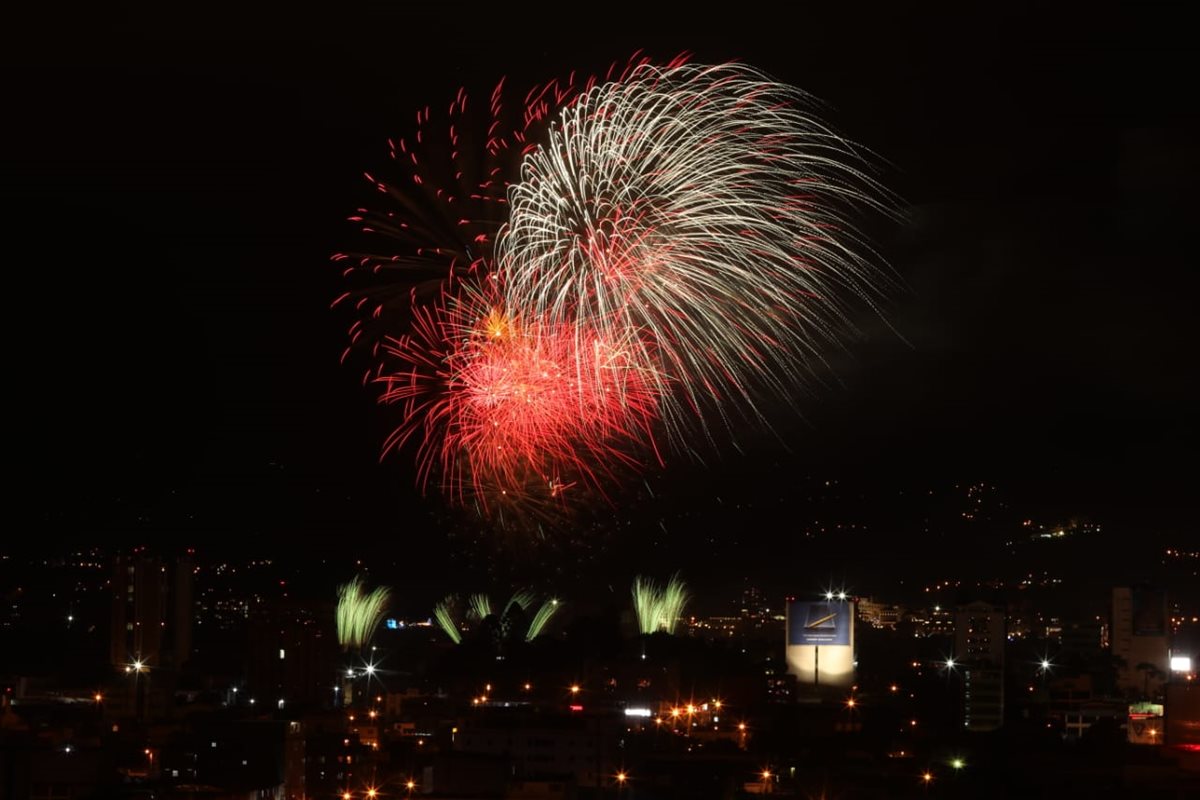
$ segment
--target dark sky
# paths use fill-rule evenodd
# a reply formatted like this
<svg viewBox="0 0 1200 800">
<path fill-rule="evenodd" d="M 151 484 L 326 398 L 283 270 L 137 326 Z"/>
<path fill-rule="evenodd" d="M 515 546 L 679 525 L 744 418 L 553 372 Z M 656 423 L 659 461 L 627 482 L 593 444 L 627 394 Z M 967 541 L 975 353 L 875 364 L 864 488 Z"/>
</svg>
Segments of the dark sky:
<svg viewBox="0 0 1200 800">
<path fill-rule="evenodd" d="M 385 137 L 410 133 L 416 107 L 446 103 L 460 84 L 482 94 L 503 74 L 523 86 L 571 71 L 599 71 L 641 48 L 661 60 L 687 49 L 700 61 L 743 59 L 825 100 L 832 124 L 879 155 L 882 180 L 902 197 L 905 220 L 875 228 L 876 243 L 909 286 L 866 339 L 835 359 L 841 383 L 802 401 L 803 422 L 783 428 L 790 452 L 769 443 L 686 474 L 712 485 L 769 479 L 784 487 L 803 474 L 882 483 L 987 479 L 1033 501 L 1173 525 L 1186 518 L 1195 430 L 1195 190 L 1199 175 L 1194 122 L 1194 49 L 1180 15 L 1166 8 L 1127 18 L 1092 3 L 1051 17 L 992 4 L 988 11 L 874 11 L 797 6 L 788 21 L 738 2 L 719 15 L 577 8 L 547 12 L 512 6 L 481 13 L 460 4 L 355 4 L 315 14 L 283 4 L 250 12 L 101 9 L 81 18 L 61 8 L 5 26 L 2 155 L 10 368 L 8 390 L 18 515 L 36 537 L 283 542 L 297 535 L 331 549 L 351 538 L 394 541 L 412 555 L 444 560 L 446 541 L 414 494 L 409 463 L 376 463 L 386 420 L 338 357 L 347 320 L 328 309 L 341 286 L 327 256 L 356 242 L 345 215 L 372 196 L 360 173 L 387 168 Z"/>
</svg>

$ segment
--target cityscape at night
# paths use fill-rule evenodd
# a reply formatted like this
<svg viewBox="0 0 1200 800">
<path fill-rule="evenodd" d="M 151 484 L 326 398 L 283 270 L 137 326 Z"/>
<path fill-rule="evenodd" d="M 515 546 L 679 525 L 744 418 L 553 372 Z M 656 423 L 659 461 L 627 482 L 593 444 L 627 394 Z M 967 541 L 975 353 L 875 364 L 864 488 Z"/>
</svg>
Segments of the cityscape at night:
<svg viewBox="0 0 1200 800">
<path fill-rule="evenodd" d="M 0 800 L 736 800 L 740 798 L 1200 798 L 1200 509 L 1195 500 L 1194 197 L 1200 162 L 1187 77 L 1196 47 L 1173 9 L 902 8 L 828 4 L 548 9 L 378 2 L 311 10 L 270 2 L 245 7 L 24 9 L 10 16 L 3 55 L 10 122 L 0 132 L 12 336 L 13 518 L 0 542 Z"/>
</svg>

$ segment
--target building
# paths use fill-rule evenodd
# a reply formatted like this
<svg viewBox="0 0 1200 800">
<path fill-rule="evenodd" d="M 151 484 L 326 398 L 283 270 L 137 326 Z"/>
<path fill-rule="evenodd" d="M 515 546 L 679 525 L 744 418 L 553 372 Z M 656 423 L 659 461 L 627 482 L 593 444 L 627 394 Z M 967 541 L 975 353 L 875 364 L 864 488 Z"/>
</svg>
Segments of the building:
<svg viewBox="0 0 1200 800">
<path fill-rule="evenodd" d="M 1167 599 L 1164 591 L 1146 586 L 1114 588 L 1112 598 L 1111 650 L 1118 666 L 1117 686 L 1128 694 L 1149 697 L 1159 694 L 1169 675 L 1169 656 Z"/>
<path fill-rule="evenodd" d="M 158 558 L 139 554 L 118 557 L 115 561 L 111 581 L 110 662 L 122 668 L 136 662 L 154 670 L 179 670 L 192 656 L 193 588 L 194 565 L 189 558 L 180 558 L 169 564 Z"/>
<path fill-rule="evenodd" d="M 1002 667 L 1004 659 L 1005 633 L 1005 615 L 1003 610 L 983 602 L 977 602 L 958 607 L 954 615 L 954 630 L 955 644 L 953 656 L 957 661 L 970 662 L 989 662 Z"/>
<path fill-rule="evenodd" d="M 1061 636 L 1061 653 L 1066 654 L 1074 654 L 1086 657 L 1094 657 L 1102 651 L 1107 634 L 1105 623 L 1099 619 L 1069 621 L 1063 624 Z"/>
<path fill-rule="evenodd" d="M 865 623 L 875 628 L 895 630 L 905 616 L 903 607 L 896 605 L 877 602 L 870 598 L 857 600 L 858 617 Z"/>
<path fill-rule="evenodd" d="M 246 691 L 255 696 L 281 707 L 303 706 L 311 708 L 327 706 L 333 702 L 333 689 L 337 675 L 337 647 L 332 609 L 279 599 L 259 606 L 249 621 L 250 638 Z"/>
<path fill-rule="evenodd" d="M 963 678 L 963 724 L 966 730 L 980 732 L 996 730 L 1002 726 L 1004 718 L 1004 657 L 1006 637 L 1004 611 L 985 602 L 976 602 L 958 607 L 954 616 L 954 668 L 961 670 Z"/>
<path fill-rule="evenodd" d="M 456 734 L 453 747 L 454 754 L 503 759 L 508 763 L 509 775 L 522 780 L 552 779 L 567 780 L 580 787 L 595 787 L 604 783 L 615 767 L 605 746 L 617 744 L 614 735 L 606 738 L 603 726 L 592 721 L 567 724 L 526 726 L 522 724 L 468 727 Z"/>
<path fill-rule="evenodd" d="M 788 673 L 795 676 L 798 691 L 803 692 L 807 688 L 847 688 L 853 684 L 855 671 L 854 640 L 855 603 L 843 594 L 821 601 L 797 601 L 789 599 L 786 606 L 786 624 L 785 656 Z"/>
</svg>

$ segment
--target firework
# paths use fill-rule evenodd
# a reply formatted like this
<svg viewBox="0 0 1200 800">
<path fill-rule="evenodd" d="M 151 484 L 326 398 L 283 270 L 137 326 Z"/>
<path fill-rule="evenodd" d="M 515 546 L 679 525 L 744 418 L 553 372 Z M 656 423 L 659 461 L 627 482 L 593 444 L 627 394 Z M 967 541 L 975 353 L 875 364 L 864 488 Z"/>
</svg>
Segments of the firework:
<svg viewBox="0 0 1200 800">
<path fill-rule="evenodd" d="M 483 593 L 468 595 L 466 602 L 466 617 L 479 623 L 490 618 L 496 621 L 500 639 L 504 639 L 515 633 L 527 642 L 541 635 L 549 621 L 562 605 L 557 598 L 548 598 L 542 602 L 522 630 L 513 630 L 515 621 L 533 609 L 538 599 L 536 594 L 529 590 L 517 590 L 503 606 L 494 605 L 490 597 Z M 440 627 L 455 644 L 461 643 L 462 639 L 458 615 L 459 603 L 457 597 L 449 596 L 435 606 L 434 617 Z"/>
<path fill-rule="evenodd" d="M 732 435 L 733 419 L 762 420 L 762 397 L 789 397 L 821 359 L 821 353 L 848 333 L 853 302 L 873 303 L 879 297 L 877 261 L 851 222 L 851 209 L 874 204 L 881 190 L 857 165 L 861 160 L 851 147 L 814 117 L 808 97 L 743 65 L 703 66 L 681 65 L 669 68 L 639 67 L 626 81 L 599 85 L 562 111 L 544 143 L 524 157 L 520 179 L 510 190 L 510 215 L 497 243 L 497 278 L 509 306 L 548 321 L 616 339 L 635 331 L 628 361 L 654 382 L 661 418 L 673 445 L 686 451 L 698 429 L 714 439 L 713 418 Z"/>
<path fill-rule="evenodd" d="M 385 450 L 399 447 L 420 431 L 418 454 L 420 481 L 424 486 L 435 472 L 460 500 L 468 491 L 485 505 L 500 505 L 508 495 L 559 498 L 577 483 L 597 487 L 617 468 L 632 463 L 629 453 L 640 440 L 650 439 L 658 396 L 640 369 L 627 356 L 635 347 L 629 332 L 614 328 L 622 339 L 605 338 L 600 332 L 589 336 L 576 325 L 546 326 L 507 312 L 496 298 L 465 288 L 439 306 L 417 312 L 410 335 L 386 342 L 388 352 L 409 366 L 384 378 L 383 402 L 404 404 L 404 422 L 385 443 Z"/>
<path fill-rule="evenodd" d="M 449 596 L 435 606 L 433 615 L 438 625 L 454 644 L 460 644 L 462 640 L 461 632 L 456 619 L 456 598 Z"/>
<path fill-rule="evenodd" d="M 561 605 L 560 601 L 555 598 L 549 598 L 542 603 L 535 613 L 530 623 L 525 636 L 526 642 L 531 641 L 540 635 L 551 618 L 559 609 Z"/>
<path fill-rule="evenodd" d="M 364 588 L 361 576 L 357 576 L 349 582 L 339 587 L 336 615 L 337 629 L 339 645 L 346 651 L 362 648 L 369 642 L 385 611 L 390 597 L 390 588 L 378 587 L 367 594 Z"/>
<path fill-rule="evenodd" d="M 690 596 L 681 577 L 677 573 L 670 578 L 665 587 L 661 587 L 652 580 L 639 576 L 635 578 L 632 589 L 632 596 L 640 632 L 646 635 L 662 631 L 673 634 L 678 621 L 682 616 Z"/>
<path fill-rule="evenodd" d="M 480 593 L 469 596 L 468 600 L 468 617 L 480 621 L 493 616 L 493 612 L 490 598 L 485 594 Z"/>
<path fill-rule="evenodd" d="M 496 517 L 516 503 L 539 509 L 562 503 L 569 490 L 601 496 L 627 468 L 660 459 L 659 437 L 680 453 L 733 442 L 744 423 L 769 424 L 765 407 L 805 389 L 819 369 L 824 352 L 854 332 L 850 319 L 856 305 L 875 307 L 888 280 L 853 222 L 862 208 L 883 209 L 887 195 L 866 173 L 857 151 L 818 120 L 809 97 L 746 66 L 652 65 L 636 58 L 614 78 L 552 84 L 529 94 L 515 124 L 506 125 L 500 86 L 486 106 L 485 169 L 466 169 L 467 97 L 460 91 L 445 118 L 450 170 L 438 170 L 417 154 L 430 146 L 431 111 L 418 114 L 418 145 L 392 145 L 393 157 L 410 166 L 414 192 L 369 179 L 406 208 L 403 214 L 359 212 L 352 219 L 405 245 L 405 254 L 338 255 L 348 277 L 366 281 L 369 289 L 344 295 L 361 313 L 350 332 L 352 344 L 368 343 L 375 365 L 363 376 L 382 385 L 381 401 L 399 406 L 403 420 L 384 444 L 385 453 L 417 441 L 418 480 Z M 372 281 L 386 284 L 393 302 L 369 304 Z M 405 304 L 396 301 L 398 286 L 409 289 Z"/>
</svg>

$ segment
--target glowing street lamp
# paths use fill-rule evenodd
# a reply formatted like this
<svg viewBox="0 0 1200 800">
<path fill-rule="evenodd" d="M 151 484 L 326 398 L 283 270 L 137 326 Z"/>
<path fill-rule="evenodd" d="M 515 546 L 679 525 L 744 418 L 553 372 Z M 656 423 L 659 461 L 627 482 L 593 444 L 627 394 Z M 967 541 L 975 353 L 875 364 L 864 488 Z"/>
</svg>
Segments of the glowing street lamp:
<svg viewBox="0 0 1200 800">
<path fill-rule="evenodd" d="M 963 769 L 966 765 L 965 760 L 959 757 L 957 757 L 952 759 L 950 763 L 953 769 L 959 771 Z"/>
</svg>

